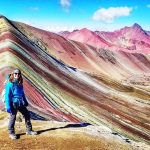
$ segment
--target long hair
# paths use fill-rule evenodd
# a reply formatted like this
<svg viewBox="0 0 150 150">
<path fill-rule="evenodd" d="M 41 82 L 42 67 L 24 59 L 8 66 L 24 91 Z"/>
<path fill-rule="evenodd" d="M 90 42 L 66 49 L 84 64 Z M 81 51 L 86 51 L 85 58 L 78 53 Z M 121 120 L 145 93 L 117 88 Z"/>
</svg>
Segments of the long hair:
<svg viewBox="0 0 150 150">
<path fill-rule="evenodd" d="M 23 83 L 23 79 L 21 73 L 18 79 L 18 84 L 22 85 Z M 14 81 L 14 74 L 13 73 L 11 74 L 10 75 L 9 81 L 12 82 Z"/>
</svg>

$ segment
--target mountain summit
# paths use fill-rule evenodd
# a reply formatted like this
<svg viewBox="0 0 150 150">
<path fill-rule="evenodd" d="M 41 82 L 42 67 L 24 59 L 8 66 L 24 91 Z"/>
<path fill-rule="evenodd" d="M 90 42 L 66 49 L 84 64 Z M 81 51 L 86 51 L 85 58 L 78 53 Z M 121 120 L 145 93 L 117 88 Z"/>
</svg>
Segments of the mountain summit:
<svg viewBox="0 0 150 150">
<path fill-rule="evenodd" d="M 135 23 L 134 23 L 132 27 L 133 28 L 142 29 L 143 30 L 141 26 L 139 24 Z"/>
<path fill-rule="evenodd" d="M 75 41 L 79 41 L 79 42 L 91 45 L 97 48 L 106 48 L 110 46 L 110 43 L 106 41 L 95 33 L 96 32 L 93 32 L 85 28 L 83 28 L 83 29 L 75 31 L 69 34 L 67 34 L 69 35 L 65 37 L 67 38 Z"/>
</svg>

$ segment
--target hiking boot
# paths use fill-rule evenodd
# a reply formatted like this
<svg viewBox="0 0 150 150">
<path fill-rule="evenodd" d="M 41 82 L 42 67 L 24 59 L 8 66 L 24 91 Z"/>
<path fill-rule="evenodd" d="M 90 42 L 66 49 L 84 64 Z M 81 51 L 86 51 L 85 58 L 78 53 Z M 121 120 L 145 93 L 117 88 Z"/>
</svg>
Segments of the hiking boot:
<svg viewBox="0 0 150 150">
<path fill-rule="evenodd" d="M 13 134 L 9 134 L 9 137 L 13 140 L 17 139 L 17 138 L 16 134 L 12 133 Z"/>
<path fill-rule="evenodd" d="M 37 135 L 37 132 L 35 131 L 27 131 L 26 134 L 29 135 Z"/>
</svg>

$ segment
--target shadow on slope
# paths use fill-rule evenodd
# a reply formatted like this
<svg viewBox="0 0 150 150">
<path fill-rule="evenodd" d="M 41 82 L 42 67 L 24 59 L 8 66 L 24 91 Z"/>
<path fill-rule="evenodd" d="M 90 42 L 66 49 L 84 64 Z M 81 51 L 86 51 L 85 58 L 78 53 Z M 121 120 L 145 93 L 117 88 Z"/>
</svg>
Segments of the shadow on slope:
<svg viewBox="0 0 150 150">
<path fill-rule="evenodd" d="M 54 130 L 68 128 L 74 128 L 85 127 L 91 125 L 90 123 L 79 123 L 75 124 L 69 124 L 63 127 L 54 128 L 44 129 L 46 130 L 41 130 L 37 131 L 38 133 L 39 134 L 40 134 L 44 132 Z"/>
<path fill-rule="evenodd" d="M 50 128 L 42 130 L 37 131 L 37 134 L 42 134 L 44 132 L 55 130 L 59 129 L 70 128 L 76 128 L 85 127 L 91 125 L 90 123 L 78 123 L 76 124 L 69 124 L 63 127 L 54 128 Z M 17 139 L 21 138 L 19 137 L 26 134 L 27 133 L 25 133 L 20 133 L 22 134 L 17 134 Z"/>
</svg>

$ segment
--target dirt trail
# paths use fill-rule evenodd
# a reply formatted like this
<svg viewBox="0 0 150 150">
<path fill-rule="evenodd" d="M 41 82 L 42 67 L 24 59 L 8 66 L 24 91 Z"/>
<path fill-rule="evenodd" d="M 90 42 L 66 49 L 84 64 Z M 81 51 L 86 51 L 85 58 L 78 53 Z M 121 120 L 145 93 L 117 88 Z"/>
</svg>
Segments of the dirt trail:
<svg viewBox="0 0 150 150">
<path fill-rule="evenodd" d="M 24 120 L 18 119 L 15 126 L 16 128 L 16 134 L 20 137 L 16 140 L 11 140 L 8 136 L 7 127 L 8 119 L 3 117 L 0 118 L 0 150 L 54 150 L 147 150 L 149 149 L 148 145 L 142 143 L 140 144 L 128 142 L 124 140 L 119 136 L 112 134 L 111 130 L 103 126 L 95 126 L 87 124 L 84 124 L 84 128 L 83 126 L 82 128 L 80 124 L 74 124 L 58 122 L 50 121 L 32 121 L 33 126 L 34 130 L 39 132 L 40 133 L 36 136 L 25 135 L 25 129 Z"/>
</svg>

